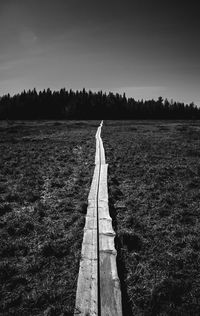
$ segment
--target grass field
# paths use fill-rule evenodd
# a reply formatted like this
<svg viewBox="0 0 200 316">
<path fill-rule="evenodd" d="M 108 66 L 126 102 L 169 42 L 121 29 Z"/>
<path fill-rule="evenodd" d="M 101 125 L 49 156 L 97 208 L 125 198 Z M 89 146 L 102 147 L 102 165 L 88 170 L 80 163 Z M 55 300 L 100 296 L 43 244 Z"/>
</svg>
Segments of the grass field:
<svg viewBox="0 0 200 316">
<path fill-rule="evenodd" d="M 134 315 L 139 316 L 169 315 L 176 316 L 200 315 L 200 223 L 200 127 L 199 122 L 131 121 L 105 121 L 102 131 L 102 137 L 109 167 L 108 185 L 109 191 L 109 206 L 116 234 L 117 261 L 122 290 L 124 316 Z M 17 315 L 24 316 L 28 315 L 61 316 L 73 315 L 78 270 L 88 196 L 94 168 L 95 148 L 95 135 L 99 122 L 76 121 L 72 122 L 21 122 L 0 122 L 0 125 L 0 266 L 0 315 L 4 316 Z"/>
<path fill-rule="evenodd" d="M 118 253 L 117 263 L 122 289 L 124 315 L 152 315 L 172 315 L 177 316 L 200 315 L 200 220 L 200 126 L 199 122 L 131 121 L 124 122 L 106 121 L 102 131 L 102 137 L 106 153 L 106 158 L 109 165 L 109 194 L 110 210 L 113 220 L 115 229 L 117 233 L 116 242 Z"/>
<path fill-rule="evenodd" d="M 73 313 L 81 247 L 87 202 L 87 198 L 93 173 L 95 152 L 95 135 L 98 122 L 20 122 L 0 122 L 0 163 L 1 167 L 0 174 L 0 315 L 22 315 L 72 315 Z"/>
</svg>

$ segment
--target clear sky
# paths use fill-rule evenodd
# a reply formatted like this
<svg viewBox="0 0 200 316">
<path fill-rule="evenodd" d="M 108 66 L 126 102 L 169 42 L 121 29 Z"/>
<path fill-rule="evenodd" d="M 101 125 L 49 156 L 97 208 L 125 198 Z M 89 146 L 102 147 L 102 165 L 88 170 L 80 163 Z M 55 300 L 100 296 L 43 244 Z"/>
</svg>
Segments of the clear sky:
<svg viewBox="0 0 200 316">
<path fill-rule="evenodd" d="M 161 96 L 180 101 L 200 103 L 200 7 L 196 1 L 190 0 L 184 5 L 184 1 L 174 0 L 100 0 L 0 0 L 0 95 L 7 93 L 15 93 L 34 88 L 40 90 L 45 88 L 58 89 L 65 87 L 69 89 L 87 89 L 119 92 L 124 93 L 129 97 L 149 99 Z"/>
</svg>

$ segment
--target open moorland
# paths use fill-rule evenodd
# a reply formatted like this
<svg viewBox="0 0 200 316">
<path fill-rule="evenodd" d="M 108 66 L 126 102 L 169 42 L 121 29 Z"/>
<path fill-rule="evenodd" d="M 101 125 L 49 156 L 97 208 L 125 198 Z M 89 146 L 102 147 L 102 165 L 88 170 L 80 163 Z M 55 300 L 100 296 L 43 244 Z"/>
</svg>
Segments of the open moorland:
<svg viewBox="0 0 200 316">
<path fill-rule="evenodd" d="M 199 222 L 200 212 L 200 122 L 184 121 L 105 121 L 102 131 L 102 138 L 109 167 L 108 182 L 110 211 L 116 233 L 117 262 L 122 291 L 123 305 L 123 316 L 149 316 L 159 315 L 184 316 L 200 314 L 200 240 L 199 236 L 200 226 Z M 0 241 L 0 315 L 30 315 L 59 316 L 73 315 L 81 246 L 87 206 L 87 200 L 94 168 L 95 146 L 95 133 L 100 121 L 24 121 L 12 122 L 0 122 Z"/>
<path fill-rule="evenodd" d="M 200 228 L 200 122 L 146 121 L 105 121 L 102 134 L 107 161 L 109 165 L 109 207 L 117 235 L 116 240 L 116 247 L 118 251 L 117 261 L 122 290 L 124 315 L 150 316 L 161 315 L 181 316 L 200 315 L 200 240 L 199 236 Z"/>
<path fill-rule="evenodd" d="M 94 168 L 95 144 L 95 135 L 98 122 L 49 122 L 30 122 L 26 121 L 16 122 L 0 122 L 0 125 L 0 223 L 0 315 L 18 315 L 22 316 L 29 315 L 73 315 L 81 246 L 87 205 L 86 203 Z"/>
</svg>

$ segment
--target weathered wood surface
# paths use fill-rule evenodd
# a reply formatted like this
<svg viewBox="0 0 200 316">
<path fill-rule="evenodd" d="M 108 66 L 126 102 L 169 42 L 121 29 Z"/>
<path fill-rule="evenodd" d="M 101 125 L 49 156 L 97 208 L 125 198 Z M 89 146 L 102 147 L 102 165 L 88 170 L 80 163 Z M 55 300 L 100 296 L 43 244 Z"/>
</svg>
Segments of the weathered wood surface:
<svg viewBox="0 0 200 316">
<path fill-rule="evenodd" d="M 76 296 L 76 303 L 74 315 L 88 316 L 91 315 L 98 315 L 98 284 L 97 261 L 97 257 L 98 253 L 97 248 L 98 243 L 97 236 L 97 196 L 99 173 L 99 164 L 95 168 L 91 187 L 90 192 L 88 198 L 88 204 L 87 213 L 84 231 L 84 235 L 82 245 L 81 257 L 79 271 Z"/>
<path fill-rule="evenodd" d="M 108 165 L 106 164 L 101 166 L 100 180 L 98 200 L 99 224 L 99 244 L 100 276 L 100 290 L 101 312 L 101 316 L 122 316 L 121 295 L 120 284 L 117 271 L 116 260 L 116 256 L 117 254 L 114 243 L 115 233 L 112 226 L 112 221 L 110 217 L 108 205 L 107 175 L 107 169 Z"/>
<path fill-rule="evenodd" d="M 95 168 L 90 191 L 88 198 L 88 205 L 82 247 L 78 281 L 77 286 L 75 315 L 88 316 L 98 315 L 99 316 L 122 316 L 121 295 L 120 284 L 117 272 L 116 259 L 116 255 L 117 255 L 114 243 L 115 233 L 112 226 L 112 221 L 110 217 L 108 205 L 107 172 L 108 166 L 105 161 L 105 154 L 103 144 L 101 137 L 101 129 L 103 125 L 103 120 L 97 130 L 96 139 Z"/>
</svg>

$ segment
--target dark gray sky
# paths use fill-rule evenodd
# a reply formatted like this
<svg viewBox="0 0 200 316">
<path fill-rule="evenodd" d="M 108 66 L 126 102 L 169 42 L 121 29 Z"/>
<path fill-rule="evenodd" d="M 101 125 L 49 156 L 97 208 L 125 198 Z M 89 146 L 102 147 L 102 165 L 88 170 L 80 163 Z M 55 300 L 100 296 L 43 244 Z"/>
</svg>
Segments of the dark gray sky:
<svg viewBox="0 0 200 316">
<path fill-rule="evenodd" d="M 63 87 L 75 89 L 85 89 L 121 92 L 126 92 L 127 96 L 131 96 L 135 98 L 156 98 L 160 95 L 177 100 L 187 102 L 194 102 L 200 106 L 200 12 L 197 1 L 189 0 L 185 5 L 184 1 L 174 0 L 119 0 L 100 0 L 0 0 L 0 94 L 21 92 L 23 89 L 36 88 L 40 90 L 49 87 L 53 89 L 59 89 Z"/>
</svg>

